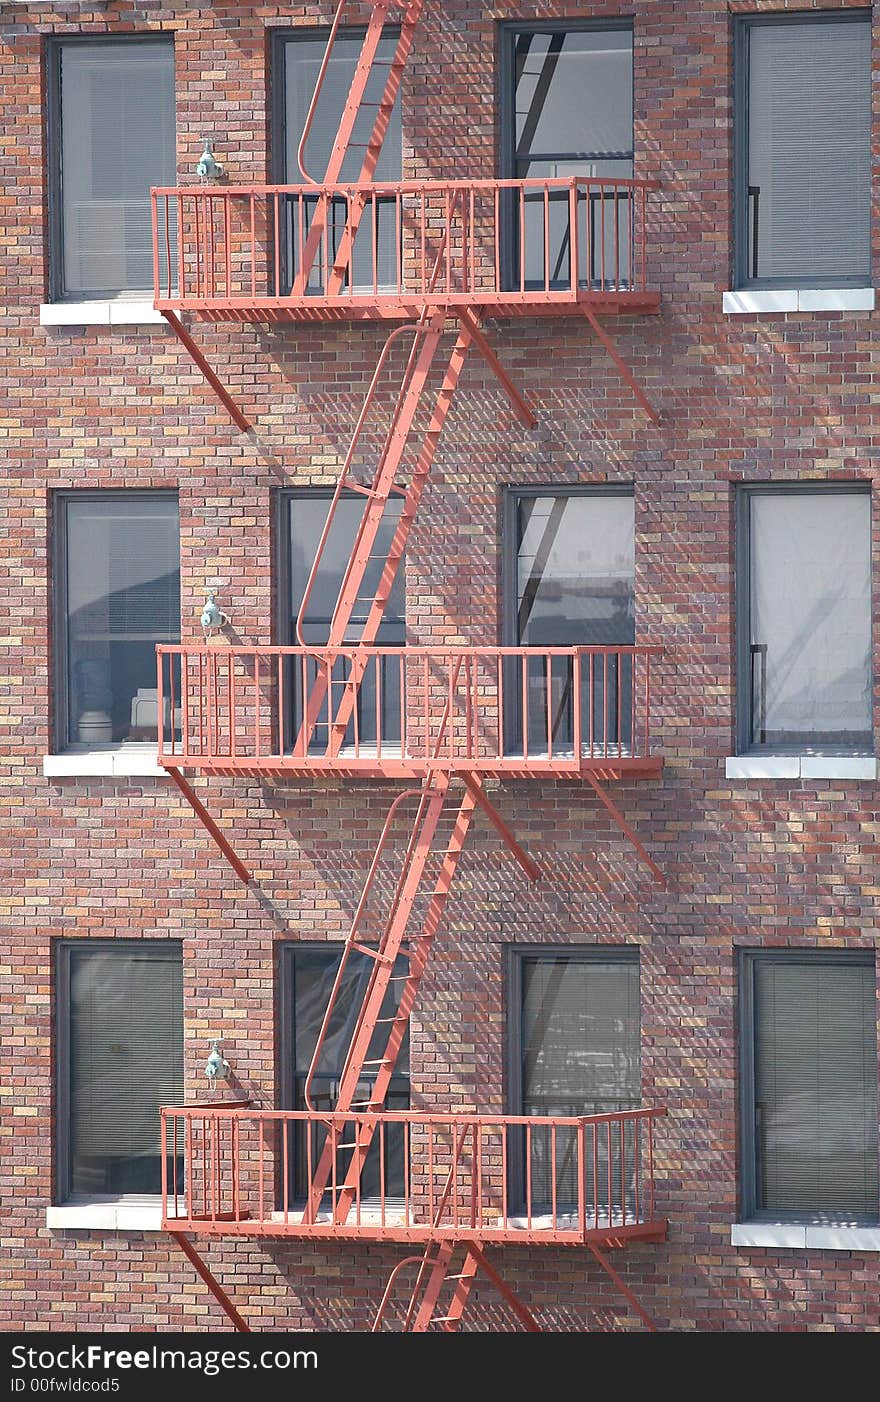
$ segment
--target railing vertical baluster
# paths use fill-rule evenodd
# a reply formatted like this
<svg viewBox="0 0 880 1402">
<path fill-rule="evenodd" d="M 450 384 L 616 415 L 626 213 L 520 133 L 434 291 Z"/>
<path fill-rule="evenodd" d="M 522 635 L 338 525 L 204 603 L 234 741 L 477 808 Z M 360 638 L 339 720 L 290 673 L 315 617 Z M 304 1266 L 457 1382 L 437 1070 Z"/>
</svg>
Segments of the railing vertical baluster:
<svg viewBox="0 0 880 1402">
<path fill-rule="evenodd" d="M 167 1114 L 163 1107 L 160 1112 L 160 1167 L 161 1183 L 162 1213 L 163 1217 L 167 1217 L 168 1213 L 167 1151 Z"/>
<path fill-rule="evenodd" d="M 641 265 L 640 290 L 644 290 L 646 283 L 646 191 L 643 185 L 640 189 L 640 197 L 641 217 L 640 221 Z"/>
<path fill-rule="evenodd" d="M 399 297 L 402 293 L 403 283 L 403 228 L 402 205 L 402 192 L 398 189 L 395 194 L 395 245 L 396 290 Z"/>
<path fill-rule="evenodd" d="M 381 759 L 382 753 L 382 693 L 383 671 L 383 658 L 381 654 L 373 653 L 373 661 L 376 673 L 375 700 L 376 750 L 377 759 Z"/>
<path fill-rule="evenodd" d="M 525 288 L 526 248 L 525 193 L 524 186 L 521 184 L 519 192 L 520 222 L 520 293 L 524 292 Z"/>
<path fill-rule="evenodd" d="M 622 754 L 622 699 L 623 683 L 624 653 L 619 650 L 616 656 L 616 680 L 617 702 L 617 749 L 618 759 Z"/>
<path fill-rule="evenodd" d="M 501 228 L 500 211 L 500 191 L 496 185 L 493 193 L 494 215 L 493 233 L 494 237 L 494 292 L 500 292 L 501 288 L 500 247 Z"/>
<path fill-rule="evenodd" d="M 452 291 L 451 281 L 452 233 L 452 210 L 450 192 L 448 187 L 444 191 L 445 209 L 445 229 L 446 233 L 445 244 L 445 289 L 447 293 Z"/>
<path fill-rule="evenodd" d="M 204 756 L 206 743 L 205 728 L 206 712 L 204 655 L 199 651 L 198 656 L 198 717 L 199 753 Z"/>
<path fill-rule="evenodd" d="M 447 738 L 448 756 L 451 761 L 454 755 L 455 705 L 453 665 L 453 660 L 451 656 L 448 660 L 447 692 L 448 716 Z"/>
<path fill-rule="evenodd" d="M 430 745 L 429 714 L 429 661 L 428 654 L 423 654 L 423 724 L 422 743 L 426 753 L 429 751 Z"/>
<path fill-rule="evenodd" d="M 289 1220 L 289 1189 L 290 1185 L 289 1172 L 289 1141 L 290 1121 L 284 1117 L 281 1122 L 282 1134 L 282 1202 L 283 1214 L 285 1225 Z M 309 1126 L 305 1125 L 307 1138 Z"/>
<path fill-rule="evenodd" d="M 497 658 L 496 677 L 497 740 L 497 757 L 502 757 L 504 753 L 504 704 L 503 681 L 504 666 L 503 657 L 499 654 Z"/>
<path fill-rule="evenodd" d="M 221 196 L 223 219 L 224 251 L 225 268 L 224 273 L 224 294 L 227 299 L 231 297 L 231 263 L 232 259 L 231 246 L 230 205 L 230 199 L 228 195 Z"/>
<path fill-rule="evenodd" d="M 374 192 L 370 193 L 371 216 L 369 227 L 371 235 L 371 255 L 373 275 L 372 279 L 373 295 L 378 296 L 378 259 L 379 237 L 379 207 L 377 198 Z M 354 287 L 354 240 L 352 240 L 349 264 L 350 271 L 349 278 L 349 284 L 352 291 Z"/>
<path fill-rule="evenodd" d="M 403 1132 L 403 1169 L 404 1191 L 404 1222 L 406 1226 L 412 1225 L 413 1218 L 410 1180 L 411 1136 L 411 1122 L 405 1121 L 402 1126 Z"/>
<path fill-rule="evenodd" d="M 234 1114 L 230 1117 L 231 1139 L 231 1165 L 233 1181 L 233 1210 L 235 1221 L 241 1220 L 240 1201 L 240 1157 L 239 1126 L 238 1117 Z"/>
<path fill-rule="evenodd" d="M 552 704 L 552 667 L 553 653 L 548 651 L 546 658 L 546 714 L 547 736 L 547 754 L 548 760 L 552 760 L 552 731 L 553 727 Z"/>
<path fill-rule="evenodd" d="M 599 1170 L 598 1147 L 598 1124 L 593 1123 L 591 1127 L 592 1133 L 593 1168 L 593 1182 L 594 1212 L 595 1230 L 599 1229 L 600 1220 L 599 1205 L 599 1191 L 598 1176 Z"/>
<path fill-rule="evenodd" d="M 582 656 L 581 652 L 575 648 L 571 661 L 572 671 L 573 740 L 573 748 L 575 761 L 579 766 L 582 756 L 582 709 L 581 678 Z"/>
<path fill-rule="evenodd" d="M 631 187 L 628 192 L 626 205 L 628 225 L 627 230 L 628 236 L 627 240 L 628 250 L 627 279 L 628 290 L 632 292 L 634 288 L 634 260 L 635 256 L 634 237 L 635 192 Z"/>
<path fill-rule="evenodd" d="M 650 752 L 650 723 L 651 689 L 650 675 L 651 663 L 651 653 L 645 652 L 645 696 L 643 726 L 643 737 L 644 753 L 646 757 Z"/>
<path fill-rule="evenodd" d="M 509 1126 L 501 1125 L 501 1167 L 502 1181 L 501 1185 L 502 1191 L 502 1227 L 506 1230 L 508 1226 L 508 1151 L 507 1147 Z"/>
<path fill-rule="evenodd" d="M 399 691 L 399 699 L 401 760 L 409 753 L 408 720 L 406 702 L 406 670 L 407 662 L 405 652 L 401 651 L 397 655 L 397 664 Z"/>
<path fill-rule="evenodd" d="M 264 1138 L 264 1122 L 262 1116 L 256 1116 L 256 1130 L 258 1146 L 258 1206 L 257 1217 L 260 1222 L 264 1221 L 265 1211 L 264 1201 L 265 1183 Z"/>
<path fill-rule="evenodd" d="M 475 290 L 476 281 L 475 268 L 475 246 L 476 242 L 475 225 L 475 192 L 472 186 L 470 191 L 469 206 L 469 259 L 467 281 L 467 286 L 464 290 L 471 293 Z"/>
<path fill-rule="evenodd" d="M 252 193 L 249 200 L 250 257 L 251 295 L 257 297 L 256 253 L 256 204 L 255 197 Z"/>
<path fill-rule="evenodd" d="M 600 251 L 601 263 L 600 282 L 602 291 L 606 291 L 606 236 L 605 185 L 603 181 L 600 185 Z"/>
<path fill-rule="evenodd" d="M 386 1201 L 385 1158 L 386 1149 L 385 1144 L 385 1120 L 379 1120 L 379 1161 L 380 1193 L 380 1223 L 383 1228 L 386 1223 L 385 1211 Z"/>
<path fill-rule="evenodd" d="M 426 195 L 424 190 L 419 191 L 419 228 L 420 250 L 420 276 L 419 287 L 423 296 L 427 290 L 426 261 Z"/>
<path fill-rule="evenodd" d="M 634 1192 L 634 1221 L 637 1223 L 641 1221 L 641 1165 L 642 1151 L 641 1146 L 642 1120 L 640 1118 L 633 1121 L 633 1170 Z"/>
<path fill-rule="evenodd" d="M 603 667 L 603 706 L 602 710 L 603 718 L 602 751 L 603 758 L 607 758 L 609 751 L 609 725 L 611 717 L 609 713 L 608 658 L 608 650 L 606 646 L 602 651 Z"/>
<path fill-rule="evenodd" d="M 528 732 L 529 728 L 528 705 L 528 660 L 525 654 L 521 652 L 519 657 L 521 672 L 523 751 L 523 759 L 528 758 Z"/>
<path fill-rule="evenodd" d="M 295 240 L 295 268 L 290 271 L 298 274 L 303 271 L 304 228 L 305 214 L 305 196 L 299 192 L 297 200 L 295 227 L 293 231 Z M 302 290 L 305 295 L 309 278 L 306 276 Z"/>
<path fill-rule="evenodd" d="M 526 1129 L 526 1196 L 527 1224 L 531 1231 L 533 1206 L 532 1199 L 532 1125 L 527 1122 Z"/>
<path fill-rule="evenodd" d="M 626 1129 L 627 1121 L 620 1117 L 618 1124 L 620 1147 L 620 1168 L 621 1190 L 621 1226 L 626 1227 Z"/>
<path fill-rule="evenodd" d="M 551 1221 L 554 1231 L 557 1226 L 557 1126 L 552 1124 L 548 1127 L 550 1131 L 551 1187 Z"/>
<path fill-rule="evenodd" d="M 471 758 L 473 753 L 473 730 L 471 656 L 467 653 L 464 660 L 464 704 L 465 726 L 465 752 L 467 758 Z"/>
<path fill-rule="evenodd" d="M 178 294 L 182 301 L 187 294 L 185 257 L 184 256 L 184 231 L 185 217 L 184 200 L 182 196 L 176 196 L 176 202 L 178 226 L 177 231 L 178 288 Z M 197 241 L 196 239 L 195 255 L 197 267 L 198 256 Z M 170 278 L 170 257 L 169 259 L 169 280 Z"/>
<path fill-rule="evenodd" d="M 640 660 L 637 653 L 634 649 L 631 656 L 630 697 L 630 753 L 632 758 L 636 758 L 637 750 L 637 712 L 636 701 L 638 685 L 639 666 Z"/>
<path fill-rule="evenodd" d="M 426 1125 L 428 1136 L 428 1152 L 427 1156 L 428 1164 L 428 1219 L 432 1224 L 435 1218 L 434 1195 L 434 1166 L 433 1143 L 433 1122 L 429 1120 Z"/>
<path fill-rule="evenodd" d="M 229 731 L 230 753 L 231 758 L 235 758 L 237 754 L 237 728 L 236 705 L 235 669 L 235 659 L 231 651 L 228 654 L 228 685 L 227 689 L 229 710 Z"/>
<path fill-rule="evenodd" d="M 608 1215 L 609 1227 L 613 1224 L 613 1168 L 611 1120 L 606 1120 L 606 1122 L 607 1179 L 608 1203 Z"/>
<path fill-rule="evenodd" d="M 253 681 L 254 693 L 254 720 L 253 757 L 259 757 L 261 753 L 261 718 L 260 695 L 260 653 L 254 653 L 254 677 Z"/>
<path fill-rule="evenodd" d="M 655 1214 L 654 1162 L 653 1139 L 653 1119 L 649 1116 L 648 1121 L 649 1173 L 649 1192 L 650 1220 L 654 1220 Z"/>
<path fill-rule="evenodd" d="M 572 178 L 569 189 L 569 227 L 570 291 L 576 297 L 579 284 L 578 223 L 578 188 L 576 179 Z"/>
<path fill-rule="evenodd" d="M 285 701 L 284 690 L 285 658 L 283 654 L 277 653 L 278 668 L 277 681 L 277 728 L 278 750 L 279 756 L 283 756 L 285 747 Z"/>
<path fill-rule="evenodd" d="M 585 1149 L 586 1129 L 584 1121 L 580 1120 L 577 1127 L 577 1163 L 578 1185 L 578 1229 L 581 1236 L 585 1236 L 586 1230 L 586 1153 Z"/>
<path fill-rule="evenodd" d="M 191 669 L 191 659 L 189 653 L 181 653 L 181 695 L 180 699 L 181 711 L 181 737 L 182 753 L 186 755 L 190 754 L 190 699 L 192 690 Z M 172 736 L 175 736 L 173 712 L 171 719 L 172 729 Z"/>
<path fill-rule="evenodd" d="M 550 285 L 550 204 L 549 185 L 545 182 L 543 189 L 543 214 L 544 236 L 544 291 L 549 293 Z"/>
<path fill-rule="evenodd" d="M 165 748 L 164 697 L 164 678 L 166 654 L 162 651 L 157 651 L 157 736 L 158 752 L 160 756 Z M 171 753 L 174 753 L 173 740 L 172 737 Z M 169 667 L 173 665 L 169 656 Z"/>
<path fill-rule="evenodd" d="M 621 284 L 620 271 L 620 237 L 619 220 L 620 190 L 614 191 L 614 228 L 615 250 L 615 290 L 620 291 Z"/>
<path fill-rule="evenodd" d="M 274 275 L 273 294 L 276 299 L 281 297 L 281 256 L 280 233 L 280 203 L 281 197 L 279 191 L 273 191 L 270 197 L 272 206 L 273 252 L 273 269 Z"/>
</svg>

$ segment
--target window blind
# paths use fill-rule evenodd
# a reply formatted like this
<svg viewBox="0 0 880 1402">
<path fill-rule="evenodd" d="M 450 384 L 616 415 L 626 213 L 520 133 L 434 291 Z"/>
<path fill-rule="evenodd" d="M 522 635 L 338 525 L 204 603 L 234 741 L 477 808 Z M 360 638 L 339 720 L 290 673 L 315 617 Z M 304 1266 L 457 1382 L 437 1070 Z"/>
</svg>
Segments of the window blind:
<svg viewBox="0 0 880 1402">
<path fill-rule="evenodd" d="M 78 295 L 146 291 L 153 286 L 152 233 L 149 191 L 152 185 L 174 185 L 176 172 L 173 41 L 136 38 L 121 41 L 63 44 L 60 53 L 60 135 L 63 292 Z"/>
<path fill-rule="evenodd" d="M 802 285 L 810 279 L 870 279 L 871 23 L 847 20 L 753 25 L 749 27 L 748 142 L 749 228 L 758 219 L 757 262 L 751 249 L 748 274 Z"/>
<path fill-rule="evenodd" d="M 321 182 L 336 138 L 362 44 L 361 37 L 342 35 L 335 42 L 310 131 L 305 154 L 306 163 L 313 178 Z M 297 161 L 297 152 L 326 44 L 324 39 L 291 38 L 285 42 L 284 53 L 286 120 L 285 179 L 295 184 L 305 179 Z M 377 63 L 370 76 L 352 136 L 352 145 L 343 164 L 340 183 L 356 181 L 365 155 L 363 145 L 369 138 L 376 115 L 374 104 L 380 100 L 388 75 L 387 64 L 393 56 L 397 41 L 393 35 L 384 35 L 377 49 Z M 395 104 L 379 158 L 374 179 L 378 182 L 400 180 L 402 171 L 401 109 L 399 99 Z"/>
<path fill-rule="evenodd" d="M 817 1213 L 843 1219 L 878 1216 L 876 992 L 873 962 L 862 965 L 836 963 L 818 958 L 808 962 L 757 960 L 754 967 L 755 1069 L 757 1176 L 757 1207 L 783 1213 Z"/>
<path fill-rule="evenodd" d="M 182 1001 L 182 958 L 179 944 L 166 947 L 84 947 L 69 950 L 69 1131 L 72 1192 L 160 1191 L 160 1106 L 180 1102 L 183 1090 Z"/>
</svg>

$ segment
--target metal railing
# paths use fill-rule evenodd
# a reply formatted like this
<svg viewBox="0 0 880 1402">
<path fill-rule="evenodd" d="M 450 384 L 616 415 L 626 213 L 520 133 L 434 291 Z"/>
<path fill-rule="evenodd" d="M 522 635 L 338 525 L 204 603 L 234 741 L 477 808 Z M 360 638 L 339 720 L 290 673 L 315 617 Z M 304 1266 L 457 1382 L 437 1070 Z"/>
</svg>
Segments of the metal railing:
<svg viewBox="0 0 880 1402">
<path fill-rule="evenodd" d="M 263 1110 L 236 1105 L 166 1107 L 161 1110 L 163 1219 L 168 1226 L 260 1235 L 360 1236 L 414 1240 L 430 1235 L 509 1240 L 585 1241 L 591 1234 L 644 1235 L 660 1231 L 655 1202 L 654 1122 L 665 1109 L 640 1109 L 585 1116 L 495 1116 L 406 1111 L 375 1113 Z M 328 1136 L 333 1147 L 333 1173 L 314 1221 L 303 1221 L 307 1185 Z M 350 1199 L 340 1208 L 353 1143 L 367 1124 L 372 1126 L 370 1152 Z"/>
<path fill-rule="evenodd" d="M 159 760 L 197 767 L 359 769 L 406 776 L 429 770 L 576 772 L 586 762 L 635 766 L 651 759 L 652 660 L 660 649 L 648 646 L 459 648 L 385 647 L 348 648 L 195 646 L 158 645 Z M 307 719 L 306 700 L 319 681 L 323 700 L 320 712 Z"/>
<path fill-rule="evenodd" d="M 647 261 L 647 208 L 656 181 L 576 176 L 544 179 L 430 181 L 321 186 L 285 185 L 160 187 L 152 190 L 155 299 L 159 307 L 221 310 L 337 308 L 402 303 L 411 310 L 428 305 L 569 302 L 590 294 L 635 301 L 649 293 Z"/>
</svg>

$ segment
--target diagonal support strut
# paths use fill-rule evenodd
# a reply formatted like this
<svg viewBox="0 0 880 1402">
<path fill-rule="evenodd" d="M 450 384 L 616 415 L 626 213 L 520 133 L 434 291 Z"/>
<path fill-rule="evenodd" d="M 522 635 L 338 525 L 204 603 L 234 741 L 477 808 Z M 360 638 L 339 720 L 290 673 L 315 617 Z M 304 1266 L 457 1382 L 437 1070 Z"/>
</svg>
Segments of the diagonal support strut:
<svg viewBox="0 0 880 1402">
<path fill-rule="evenodd" d="M 466 787 L 498 832 L 514 857 L 531 881 L 537 882 L 541 875 L 540 869 L 534 861 L 516 839 L 512 831 L 489 798 L 476 775 L 463 774 L 463 781 Z"/>
<path fill-rule="evenodd" d="M 620 355 L 612 339 L 605 330 L 591 308 L 585 303 L 580 303 L 581 309 L 596 335 L 615 364 L 623 378 L 629 386 L 634 396 L 653 422 L 659 424 L 660 416 L 639 386 L 631 371 Z"/>
<path fill-rule="evenodd" d="M 585 769 L 584 774 L 602 803 L 652 872 L 658 884 L 665 888 L 667 884 L 662 871 L 649 855 L 632 827 L 627 821 L 604 787 L 589 770 Z"/>
<path fill-rule="evenodd" d="M 475 317 L 468 310 L 462 309 L 458 313 L 461 324 L 469 333 L 475 344 L 507 394 L 518 417 L 528 427 L 534 427 L 538 422 L 536 417 L 516 387 L 511 377 L 500 361 Z"/>
<path fill-rule="evenodd" d="M 163 309 L 162 315 L 170 325 L 213 390 L 236 424 L 242 432 L 249 432 L 252 426 L 210 366 L 204 355 L 192 337 L 182 324 L 174 312 Z"/>
<path fill-rule="evenodd" d="M 172 1231 L 170 1235 L 190 1262 L 197 1273 L 217 1300 L 230 1320 L 239 1332 L 252 1332 L 248 1325 L 195 1248 L 184 1234 Z"/>
<path fill-rule="evenodd" d="M 587 1241 L 587 1245 L 592 1254 L 632 1307 L 649 1331 L 657 1333 L 657 1327 L 652 1319 L 641 1306 L 631 1291 L 609 1261 L 593 1242 Z"/>
<path fill-rule="evenodd" d="M 502 1296 L 528 1332 L 543 1332 L 538 1322 L 522 1302 L 501 1277 L 488 1260 L 481 1248 L 475 1241 L 468 1241 L 468 1249 L 482 1270 Z"/>
<path fill-rule="evenodd" d="M 237 875 L 247 885 L 251 884 L 252 876 L 236 853 L 227 839 L 201 802 L 188 782 L 176 768 L 168 767 L 166 771 L 172 779 Z"/>
</svg>

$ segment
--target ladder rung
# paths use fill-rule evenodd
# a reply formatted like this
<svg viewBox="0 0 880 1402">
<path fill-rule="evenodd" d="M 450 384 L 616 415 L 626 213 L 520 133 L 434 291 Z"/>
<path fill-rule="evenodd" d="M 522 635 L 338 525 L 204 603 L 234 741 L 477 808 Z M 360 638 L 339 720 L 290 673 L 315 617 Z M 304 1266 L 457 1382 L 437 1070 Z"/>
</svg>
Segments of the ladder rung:
<svg viewBox="0 0 880 1402">
<path fill-rule="evenodd" d="M 394 1059 L 386 1057 L 382 1058 L 365 1060 L 361 1063 L 362 1066 L 382 1066 L 391 1064 L 392 1066 L 394 1063 Z"/>
</svg>

